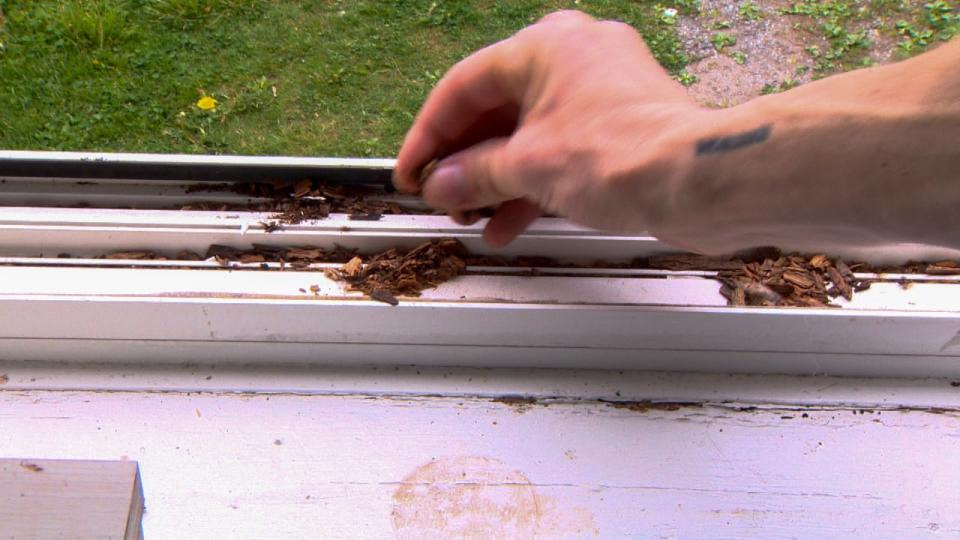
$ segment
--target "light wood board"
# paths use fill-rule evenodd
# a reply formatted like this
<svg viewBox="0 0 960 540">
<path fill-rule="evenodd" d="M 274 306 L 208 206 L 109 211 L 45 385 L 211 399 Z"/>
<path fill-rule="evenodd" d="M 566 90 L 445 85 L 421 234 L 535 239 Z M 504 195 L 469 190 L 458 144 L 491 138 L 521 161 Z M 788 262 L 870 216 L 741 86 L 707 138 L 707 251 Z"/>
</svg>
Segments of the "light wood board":
<svg viewBox="0 0 960 540">
<path fill-rule="evenodd" d="M 94 461 L 24 458 L 20 459 L 0 459 L 0 538 L 20 540 L 42 540 L 60 538 L 80 540 L 136 540 L 142 538 L 141 524 L 144 502 L 137 463 L 132 461 Z M 57 441 L 61 446 L 61 453 L 70 453 L 70 444 L 51 432 L 37 432 L 33 436 Z"/>
</svg>

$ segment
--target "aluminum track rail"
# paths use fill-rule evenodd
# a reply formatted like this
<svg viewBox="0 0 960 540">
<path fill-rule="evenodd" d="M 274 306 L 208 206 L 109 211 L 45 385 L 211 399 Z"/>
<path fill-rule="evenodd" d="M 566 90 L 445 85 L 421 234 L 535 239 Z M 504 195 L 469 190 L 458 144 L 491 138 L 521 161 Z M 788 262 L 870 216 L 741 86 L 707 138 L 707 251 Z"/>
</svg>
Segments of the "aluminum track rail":
<svg viewBox="0 0 960 540">
<path fill-rule="evenodd" d="M 954 276 L 864 275 L 880 282 L 837 309 L 727 308 L 712 273 L 576 266 L 599 260 L 619 263 L 672 250 L 651 236 L 597 233 L 555 218 L 543 218 L 506 250 L 492 250 L 482 242 L 482 224 L 459 228 L 442 215 L 384 216 L 380 221 L 355 221 L 342 214 L 266 232 L 270 213 L 239 211 L 215 212 L 170 210 L 201 200 L 240 204 L 251 199 L 231 192 L 196 192 L 197 182 L 0 177 L 0 360 L 119 361 L 135 356 L 149 361 L 176 362 L 193 357 L 244 363 L 419 364 L 474 366 L 530 366 L 889 376 L 960 376 L 960 284 Z M 367 299 L 324 277 L 321 265 L 295 270 L 274 264 L 220 266 L 210 261 L 103 260 L 94 257 L 113 251 L 150 250 L 170 256 L 185 248 L 203 254 L 212 243 L 247 249 L 250 245 L 348 247 L 369 252 L 446 237 L 458 238 L 475 254 L 550 257 L 572 263 L 558 268 L 470 267 L 467 274 L 394 307 Z M 947 258 L 953 253 L 914 246 L 898 246 L 880 253 L 887 258 Z M 418 201 L 385 192 L 381 197 L 415 208 Z M 903 278 L 915 282 L 906 288 L 899 283 Z M 82 203 L 93 208 L 66 208 Z"/>
</svg>

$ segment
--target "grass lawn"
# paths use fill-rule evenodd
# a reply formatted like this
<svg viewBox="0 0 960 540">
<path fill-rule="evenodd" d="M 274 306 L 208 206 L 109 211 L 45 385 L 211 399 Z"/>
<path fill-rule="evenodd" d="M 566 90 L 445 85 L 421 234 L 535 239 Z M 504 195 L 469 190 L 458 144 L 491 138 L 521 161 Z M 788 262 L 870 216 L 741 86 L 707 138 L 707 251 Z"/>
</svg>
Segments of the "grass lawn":
<svg viewBox="0 0 960 540">
<path fill-rule="evenodd" d="M 506 2 L 402 0 L 392 1 L 185 0 L 0 0 L 0 149 L 27 149 L 352 156 L 394 156 L 405 132 L 430 88 L 448 67 L 477 48 L 510 35 L 546 13 L 562 7 L 576 7 L 598 16 L 630 22 L 644 34 L 662 63 L 678 74 L 688 60 L 680 51 L 673 23 L 653 1 L 606 0 L 569 2 L 523 0 Z M 195 103 L 205 95 L 218 101 L 215 110 L 201 110 Z"/>
</svg>

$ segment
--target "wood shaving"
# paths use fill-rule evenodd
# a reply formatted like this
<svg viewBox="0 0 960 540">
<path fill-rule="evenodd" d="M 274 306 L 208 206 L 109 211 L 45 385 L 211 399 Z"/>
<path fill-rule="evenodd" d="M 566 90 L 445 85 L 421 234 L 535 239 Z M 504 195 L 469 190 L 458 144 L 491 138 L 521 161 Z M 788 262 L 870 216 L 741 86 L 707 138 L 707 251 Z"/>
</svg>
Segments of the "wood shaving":
<svg viewBox="0 0 960 540">
<path fill-rule="evenodd" d="M 166 260 L 166 257 L 159 255 L 152 251 L 119 251 L 110 253 L 97 258 L 113 260 Z"/>
</svg>

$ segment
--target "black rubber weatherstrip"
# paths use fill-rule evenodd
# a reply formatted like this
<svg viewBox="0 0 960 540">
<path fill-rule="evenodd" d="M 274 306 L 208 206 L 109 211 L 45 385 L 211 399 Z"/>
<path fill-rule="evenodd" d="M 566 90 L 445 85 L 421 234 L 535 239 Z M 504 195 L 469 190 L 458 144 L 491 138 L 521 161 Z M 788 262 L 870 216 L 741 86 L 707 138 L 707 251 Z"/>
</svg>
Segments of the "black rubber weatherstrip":
<svg viewBox="0 0 960 540">
<path fill-rule="evenodd" d="M 283 165 L 240 163 L 236 164 L 222 163 L 186 163 L 126 161 L 86 159 L 82 160 L 4 159 L 0 161 L 0 177 L 42 177 L 94 179 L 179 180 L 225 182 L 261 182 L 310 179 L 346 185 L 373 185 L 391 187 L 391 170 L 387 168 L 344 167 L 333 165 Z"/>
</svg>

